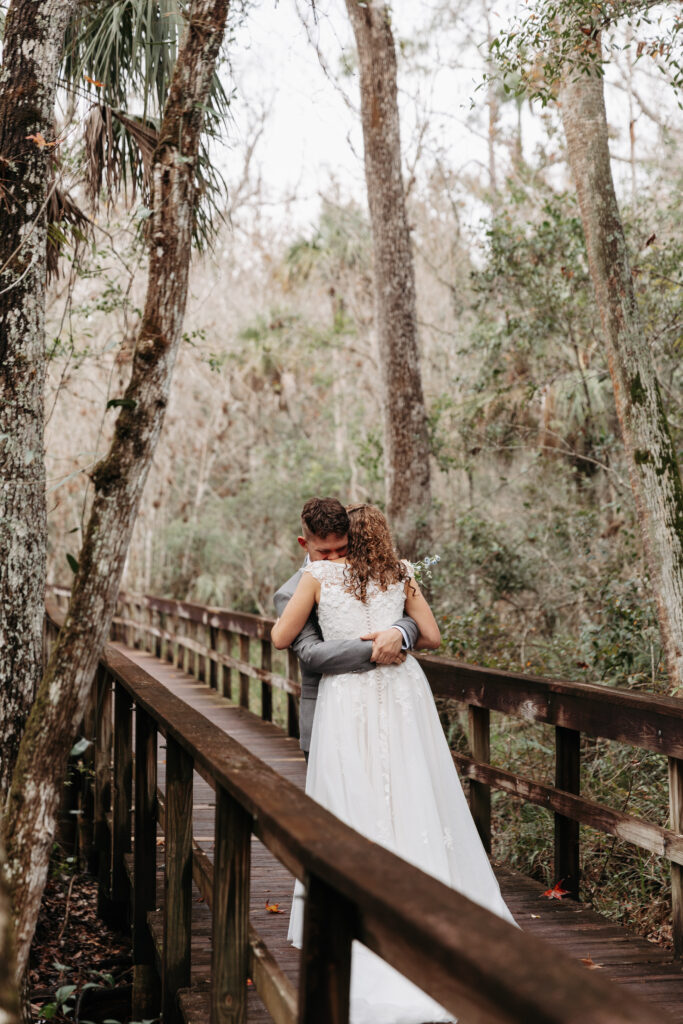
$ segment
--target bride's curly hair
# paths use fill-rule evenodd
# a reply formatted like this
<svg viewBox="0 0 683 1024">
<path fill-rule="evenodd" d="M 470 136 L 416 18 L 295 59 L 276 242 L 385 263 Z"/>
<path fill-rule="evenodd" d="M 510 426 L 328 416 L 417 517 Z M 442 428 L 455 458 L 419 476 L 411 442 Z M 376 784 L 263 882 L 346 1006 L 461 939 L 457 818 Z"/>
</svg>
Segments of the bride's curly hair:
<svg viewBox="0 0 683 1024">
<path fill-rule="evenodd" d="M 391 584 L 410 579 L 409 566 L 398 558 L 387 522 L 379 508 L 368 504 L 348 505 L 346 510 L 349 516 L 349 542 L 346 556 L 345 579 L 346 589 L 364 603 L 367 598 L 368 584 L 372 581 L 384 591 Z"/>
</svg>

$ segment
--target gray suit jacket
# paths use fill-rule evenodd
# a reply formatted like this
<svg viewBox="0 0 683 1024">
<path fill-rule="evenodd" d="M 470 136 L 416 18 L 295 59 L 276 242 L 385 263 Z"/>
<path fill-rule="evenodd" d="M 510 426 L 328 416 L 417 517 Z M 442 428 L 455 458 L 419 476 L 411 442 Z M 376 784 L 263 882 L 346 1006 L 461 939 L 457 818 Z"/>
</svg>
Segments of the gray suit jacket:
<svg viewBox="0 0 683 1024">
<path fill-rule="evenodd" d="M 371 662 L 372 642 L 358 639 L 323 641 L 314 608 L 306 624 L 291 646 L 299 659 L 301 676 L 301 698 L 299 712 L 300 746 L 304 750 L 309 750 L 315 705 L 320 678 L 323 673 L 339 673 L 368 670 L 376 666 Z M 293 594 L 300 579 L 302 570 L 298 570 L 274 595 L 275 612 L 280 616 Z M 419 634 L 418 626 L 412 618 L 407 616 L 394 623 L 403 629 L 412 648 Z"/>
</svg>

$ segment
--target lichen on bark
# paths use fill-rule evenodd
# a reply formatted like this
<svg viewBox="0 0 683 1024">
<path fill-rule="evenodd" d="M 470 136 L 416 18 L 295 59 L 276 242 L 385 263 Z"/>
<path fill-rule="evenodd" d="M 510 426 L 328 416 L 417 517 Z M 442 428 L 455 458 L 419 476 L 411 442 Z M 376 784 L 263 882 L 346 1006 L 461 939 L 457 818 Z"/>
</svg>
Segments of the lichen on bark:
<svg viewBox="0 0 683 1024">
<path fill-rule="evenodd" d="M 161 428 L 182 329 L 191 251 L 192 214 L 196 196 L 193 166 L 198 151 L 202 119 L 227 18 L 228 0 L 192 0 L 162 121 L 159 144 L 153 158 L 148 281 L 144 310 L 130 379 L 109 452 L 93 473 L 94 495 L 66 621 L 51 656 L 25 730 L 13 778 L 5 824 L 9 870 L 16 912 L 17 972 L 23 974 L 47 872 L 65 761 L 84 709 L 101 649 L 108 635 L 130 539 L 143 490 Z"/>
<path fill-rule="evenodd" d="M 0 808 L 4 805 L 21 737 L 42 669 L 42 631 L 47 537 L 43 435 L 43 392 L 45 372 L 44 325 L 46 269 L 46 224 L 45 207 L 51 171 L 49 147 L 38 147 L 34 140 L 38 132 L 47 140 L 53 135 L 55 91 L 64 32 L 77 0 L 37 0 L 31 3 L 15 0 L 10 4 L 5 23 L 0 84 L 0 157 L 2 161 L 3 222 L 0 238 L 0 731 L 3 753 L 0 763 Z"/>
<path fill-rule="evenodd" d="M 652 580 L 671 691 L 679 691 L 683 685 L 683 490 L 679 467 L 644 327 L 638 311 L 627 248 L 612 178 L 602 77 L 597 72 L 583 75 L 566 68 L 560 83 L 559 102 L 567 143 L 569 161 L 576 184 L 589 260 L 590 271 L 607 345 L 608 360 L 622 436 L 629 463 L 629 471 L 648 570 Z M 588 37 L 584 43 L 598 69 L 601 57 L 600 35 Z"/>
</svg>

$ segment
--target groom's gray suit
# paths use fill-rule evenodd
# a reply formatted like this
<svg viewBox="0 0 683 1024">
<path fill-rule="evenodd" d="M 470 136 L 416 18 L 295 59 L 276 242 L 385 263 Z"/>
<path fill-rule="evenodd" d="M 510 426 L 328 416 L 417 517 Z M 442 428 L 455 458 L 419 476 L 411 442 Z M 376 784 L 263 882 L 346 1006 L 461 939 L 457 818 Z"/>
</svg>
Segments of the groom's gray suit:
<svg viewBox="0 0 683 1024">
<path fill-rule="evenodd" d="M 299 659 L 301 674 L 301 697 L 299 713 L 300 747 L 305 751 L 310 749 L 311 733 L 319 682 L 322 674 L 364 671 L 377 667 L 370 660 L 373 641 L 356 639 L 323 641 L 315 608 L 304 627 L 291 646 Z M 301 568 L 273 595 L 277 616 L 282 615 L 283 610 L 293 595 L 302 573 Z M 413 647 L 419 634 L 418 626 L 412 618 L 406 616 L 393 624 L 402 630 L 409 646 Z"/>
</svg>

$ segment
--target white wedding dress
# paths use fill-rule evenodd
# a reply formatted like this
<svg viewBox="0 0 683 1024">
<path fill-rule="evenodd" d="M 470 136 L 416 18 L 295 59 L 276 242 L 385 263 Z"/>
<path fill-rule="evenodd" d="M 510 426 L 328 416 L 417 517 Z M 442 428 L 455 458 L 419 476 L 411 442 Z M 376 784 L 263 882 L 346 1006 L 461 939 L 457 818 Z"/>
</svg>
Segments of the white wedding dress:
<svg viewBox="0 0 683 1024">
<path fill-rule="evenodd" d="M 417 660 L 409 656 L 401 666 L 379 666 L 368 671 L 321 677 L 313 727 L 305 793 L 357 831 L 514 924 L 479 837 L 450 754 L 428 682 Z M 453 1020 L 453 1015 L 357 941 L 353 943 L 350 1007 L 350 1024 L 414 1024 Z M 404 583 L 392 584 L 384 591 L 371 584 L 364 604 L 344 589 L 344 564 L 322 560 L 305 567 L 321 584 L 318 620 L 324 639 L 344 639 L 387 628 L 404 614 Z M 304 889 L 297 881 L 289 927 L 289 940 L 301 947 L 303 933 Z"/>
</svg>

